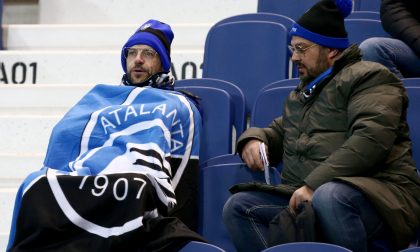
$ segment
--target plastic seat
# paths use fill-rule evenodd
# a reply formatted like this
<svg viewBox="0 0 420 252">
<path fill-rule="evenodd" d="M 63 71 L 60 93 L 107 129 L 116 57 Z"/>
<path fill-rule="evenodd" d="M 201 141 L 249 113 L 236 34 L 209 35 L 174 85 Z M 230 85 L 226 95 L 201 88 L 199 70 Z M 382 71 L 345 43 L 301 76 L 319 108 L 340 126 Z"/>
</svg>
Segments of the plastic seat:
<svg viewBox="0 0 420 252">
<path fill-rule="evenodd" d="M 200 163 L 212 157 L 232 153 L 232 139 L 233 111 L 230 95 L 224 90 L 210 87 L 191 87 L 176 87 L 177 90 L 186 90 L 200 97 L 200 106 L 203 113 L 203 131 L 201 132 L 200 151 Z"/>
<path fill-rule="evenodd" d="M 268 89 L 274 88 L 277 87 L 287 87 L 285 86 L 293 87 L 297 87 L 300 82 L 300 79 L 298 78 L 293 78 L 291 79 L 285 79 L 276 81 L 269 84 L 265 86 L 260 90 L 258 94 Z"/>
<path fill-rule="evenodd" d="M 178 251 L 181 252 L 224 252 L 226 251 L 214 245 L 206 243 L 195 241 L 191 241 L 180 250 Z"/>
<path fill-rule="evenodd" d="M 257 12 L 261 12 L 274 13 L 284 15 L 289 17 L 296 21 L 298 19 L 310 8 L 320 0 L 258 0 Z"/>
<path fill-rule="evenodd" d="M 200 220 L 199 225 L 199 232 L 208 242 L 224 249 L 227 251 L 235 251 L 234 246 L 224 225 L 222 215 L 223 208 L 225 203 L 230 196 L 229 188 L 238 183 L 253 181 L 265 181 L 264 174 L 263 172 L 257 172 L 250 169 L 243 163 L 231 163 L 228 159 L 224 159 L 225 164 L 221 164 L 209 166 L 202 168 L 200 178 L 200 193 L 201 197 L 199 211 Z M 280 183 L 280 176 L 277 170 L 273 169 L 270 169 L 271 178 L 272 183 Z M 234 160 L 238 157 L 232 154 L 231 158 Z"/>
<path fill-rule="evenodd" d="M 289 31 L 295 22 L 292 18 L 288 17 L 288 16 L 275 13 L 269 13 L 259 12 L 257 13 L 249 13 L 236 15 L 229 17 L 226 18 L 216 23 L 215 26 L 227 23 L 239 21 L 265 21 L 278 23 L 284 25 Z"/>
<path fill-rule="evenodd" d="M 365 19 L 380 20 L 380 13 L 377 11 L 354 11 L 350 13 L 350 15 L 345 19 Z"/>
<path fill-rule="evenodd" d="M 261 252 L 352 252 L 349 249 L 336 245 L 324 243 L 310 242 L 297 242 L 295 243 L 290 243 L 274 246 L 266 249 Z"/>
<path fill-rule="evenodd" d="M 282 111 L 284 103 L 290 92 L 294 90 L 297 86 L 284 86 L 282 87 L 277 87 L 266 89 L 259 93 L 256 99 L 251 113 L 250 120 L 250 126 L 255 127 L 266 127 L 276 118 L 282 115 Z"/>
<path fill-rule="evenodd" d="M 408 248 L 400 251 L 401 252 L 420 252 L 420 247 L 410 247 L 412 248 Z"/>
<path fill-rule="evenodd" d="M 361 11 L 375 11 L 380 12 L 381 0 L 354 0 L 354 10 Z"/>
<path fill-rule="evenodd" d="M 420 119 L 419 115 L 420 101 L 420 85 L 416 86 L 411 86 L 407 80 L 403 79 L 405 85 L 407 82 L 406 89 L 409 100 L 409 105 L 407 111 L 407 121 L 409 126 L 410 132 L 410 137 L 412 141 L 413 147 L 413 157 L 416 163 L 418 171 L 420 172 Z"/>
<path fill-rule="evenodd" d="M 235 139 L 245 130 L 246 126 L 246 113 L 245 109 L 246 101 L 245 97 L 242 91 L 239 87 L 232 83 L 227 81 L 217 79 L 207 78 L 202 78 L 198 79 L 185 79 L 176 81 L 175 85 L 178 89 L 182 89 L 184 87 L 200 87 L 198 86 L 211 87 L 221 89 L 226 91 L 230 95 L 232 100 L 233 114 L 234 121 L 233 124 L 235 131 L 236 136 Z"/>
<path fill-rule="evenodd" d="M 247 114 L 249 113 L 254 102 L 255 96 L 260 88 L 274 81 L 281 79 L 287 79 L 289 75 L 289 62 L 287 45 L 288 43 L 288 32 L 285 26 L 274 22 L 256 21 L 238 21 L 213 26 L 208 33 L 205 44 L 203 68 L 203 78 L 213 78 L 225 80 L 233 83 L 242 89 L 247 100 Z"/>
<path fill-rule="evenodd" d="M 350 43 L 353 44 L 359 44 L 366 39 L 373 37 L 391 37 L 383 28 L 380 20 L 366 19 L 344 19 L 345 27 L 347 31 Z"/>
<path fill-rule="evenodd" d="M 225 154 L 227 155 L 222 155 L 208 159 L 204 164 L 203 162 L 203 167 L 206 166 L 212 166 L 222 164 L 241 163 L 243 162 L 239 155 L 235 154 Z"/>
<path fill-rule="evenodd" d="M 283 25 L 289 32 L 295 22 L 293 19 L 287 16 L 279 14 L 273 13 L 269 13 L 259 12 L 257 13 L 251 13 L 241 14 L 229 17 L 219 21 L 214 25 L 216 26 L 227 23 L 239 21 L 265 21 L 277 23 Z M 292 65 L 293 69 L 292 73 L 289 74 L 293 77 L 299 76 L 298 75 L 297 69 L 296 67 Z M 288 33 L 288 42 L 286 43 L 290 44 L 290 40 L 291 38 Z M 290 59 L 291 55 L 289 51 L 288 52 L 288 58 Z M 293 64 L 292 63 L 291 60 L 289 60 L 289 65 Z"/>
<path fill-rule="evenodd" d="M 409 87 L 420 87 L 420 78 L 403 78 L 402 80 L 404 84 L 404 86 Z"/>
</svg>

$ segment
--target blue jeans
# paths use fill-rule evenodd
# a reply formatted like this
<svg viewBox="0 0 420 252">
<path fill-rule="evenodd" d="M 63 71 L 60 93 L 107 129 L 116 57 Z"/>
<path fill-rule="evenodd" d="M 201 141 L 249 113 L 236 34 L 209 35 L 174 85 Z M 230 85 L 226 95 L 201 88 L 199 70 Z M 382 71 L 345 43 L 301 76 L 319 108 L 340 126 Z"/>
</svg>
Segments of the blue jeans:
<svg viewBox="0 0 420 252">
<path fill-rule="evenodd" d="M 386 241 L 389 230 L 381 219 L 372 205 L 366 197 L 359 191 L 351 186 L 344 183 L 334 182 L 329 182 L 319 187 L 314 193 L 312 203 L 325 237 L 325 242 L 342 246 L 358 252 L 363 252 L 368 251 L 368 241 L 372 240 L 383 239 Z M 263 192 L 248 191 L 238 193 L 231 196 L 224 206 L 223 213 L 224 222 L 238 251 L 243 252 L 261 251 L 267 247 L 268 229 L 270 221 L 284 208 L 288 205 L 289 199 L 281 196 Z"/>
<path fill-rule="evenodd" d="M 386 67 L 392 72 L 401 78 L 420 77 L 420 58 L 410 47 L 400 40 L 391 38 L 387 38 L 373 37 L 375 38 L 370 38 L 362 42 L 359 47 L 361 49 L 363 56 L 363 60 L 372 61 L 380 63 Z"/>
</svg>

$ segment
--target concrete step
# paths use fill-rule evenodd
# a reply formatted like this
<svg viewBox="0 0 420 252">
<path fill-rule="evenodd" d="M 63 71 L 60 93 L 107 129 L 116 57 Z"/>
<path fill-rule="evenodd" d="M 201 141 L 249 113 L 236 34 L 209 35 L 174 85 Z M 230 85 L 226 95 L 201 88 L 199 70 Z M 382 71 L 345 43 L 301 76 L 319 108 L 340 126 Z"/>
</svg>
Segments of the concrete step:
<svg viewBox="0 0 420 252">
<path fill-rule="evenodd" d="M 2 132 L 2 143 L 0 146 L 0 153 L 3 155 L 35 155 L 39 153 L 45 153 L 47 148 L 48 142 L 52 128 L 62 117 L 62 115 L 26 115 L 4 115 L 0 116 L 0 132 Z"/>
<path fill-rule="evenodd" d="M 18 186 L 23 179 L 30 173 L 34 171 L 39 170 L 42 166 L 45 155 L 45 153 L 0 153 L 0 181 L 2 185 L 8 184 L 14 187 Z"/>
<path fill-rule="evenodd" d="M 66 111 L 78 101 L 80 100 L 82 96 L 94 86 L 94 84 L 39 84 L 35 85 L 0 85 L 0 115 L 32 115 L 36 114 L 41 115 L 60 115 Z"/>
<path fill-rule="evenodd" d="M 188 0 L 179 0 L 175 1 L 167 0 L 140 1 L 136 0 L 121 0 L 117 1 L 109 0 L 80 0 L 76 1 L 60 0 L 39 0 L 39 22 L 42 24 L 82 24 L 86 23 L 97 24 L 109 23 L 120 24 L 130 23 L 139 25 L 150 19 L 158 19 L 169 24 L 182 23 L 214 23 L 223 18 L 237 14 L 253 12 L 257 12 L 257 0 L 250 0 L 246 1 L 240 0 L 206 0 L 202 1 Z"/>
<path fill-rule="evenodd" d="M 141 24 L 39 24 L 25 25 L 21 24 L 19 25 L 3 25 L 4 41 L 4 47 L 9 50 L 120 50 L 123 45 Z M 204 47 L 206 36 L 212 24 L 208 23 L 191 23 L 181 24 L 172 24 L 171 26 L 175 35 L 172 45 L 172 50 L 185 49 L 189 49 L 202 50 Z"/>
<path fill-rule="evenodd" d="M 121 65 L 120 50 L 34 50 L 23 51 L 21 50 L 7 50 L 5 51 L 0 51 L 0 87 L 4 84 L 53 84 L 94 83 L 109 83 L 116 84 L 120 83 L 123 72 Z M 201 67 L 203 59 L 204 50 L 174 50 L 172 53 L 173 73 L 177 79 L 201 77 L 202 71 Z"/>
</svg>

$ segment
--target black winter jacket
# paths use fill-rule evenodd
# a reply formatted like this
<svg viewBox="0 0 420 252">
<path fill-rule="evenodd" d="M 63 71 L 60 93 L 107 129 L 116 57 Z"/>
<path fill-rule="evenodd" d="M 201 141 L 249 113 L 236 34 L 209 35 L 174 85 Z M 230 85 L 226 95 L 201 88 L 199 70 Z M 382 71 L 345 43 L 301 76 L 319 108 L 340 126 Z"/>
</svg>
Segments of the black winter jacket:
<svg viewBox="0 0 420 252">
<path fill-rule="evenodd" d="M 381 15 L 381 21 L 384 28 L 392 37 L 403 41 L 413 50 L 420 56 L 420 1 L 416 0 L 383 0 L 382 2 L 380 11 Z"/>
</svg>

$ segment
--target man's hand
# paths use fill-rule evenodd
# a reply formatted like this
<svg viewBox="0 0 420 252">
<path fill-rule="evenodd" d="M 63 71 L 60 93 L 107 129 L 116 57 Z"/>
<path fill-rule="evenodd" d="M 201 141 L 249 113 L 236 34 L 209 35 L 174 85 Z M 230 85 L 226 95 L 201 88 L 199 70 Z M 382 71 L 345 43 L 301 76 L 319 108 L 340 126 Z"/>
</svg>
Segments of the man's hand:
<svg viewBox="0 0 420 252">
<path fill-rule="evenodd" d="M 289 202 L 289 207 L 296 212 L 297 208 L 297 207 L 301 202 L 308 201 L 312 201 L 313 194 L 313 190 L 307 186 L 305 185 L 301 187 L 294 192 Z"/>
<path fill-rule="evenodd" d="M 254 139 L 248 141 L 244 147 L 242 151 L 241 156 L 244 161 L 252 170 L 263 171 L 264 171 L 264 165 L 261 159 L 260 153 L 259 150 L 259 146 L 262 141 Z M 266 146 L 266 153 L 268 158 L 268 151 Z"/>
</svg>

